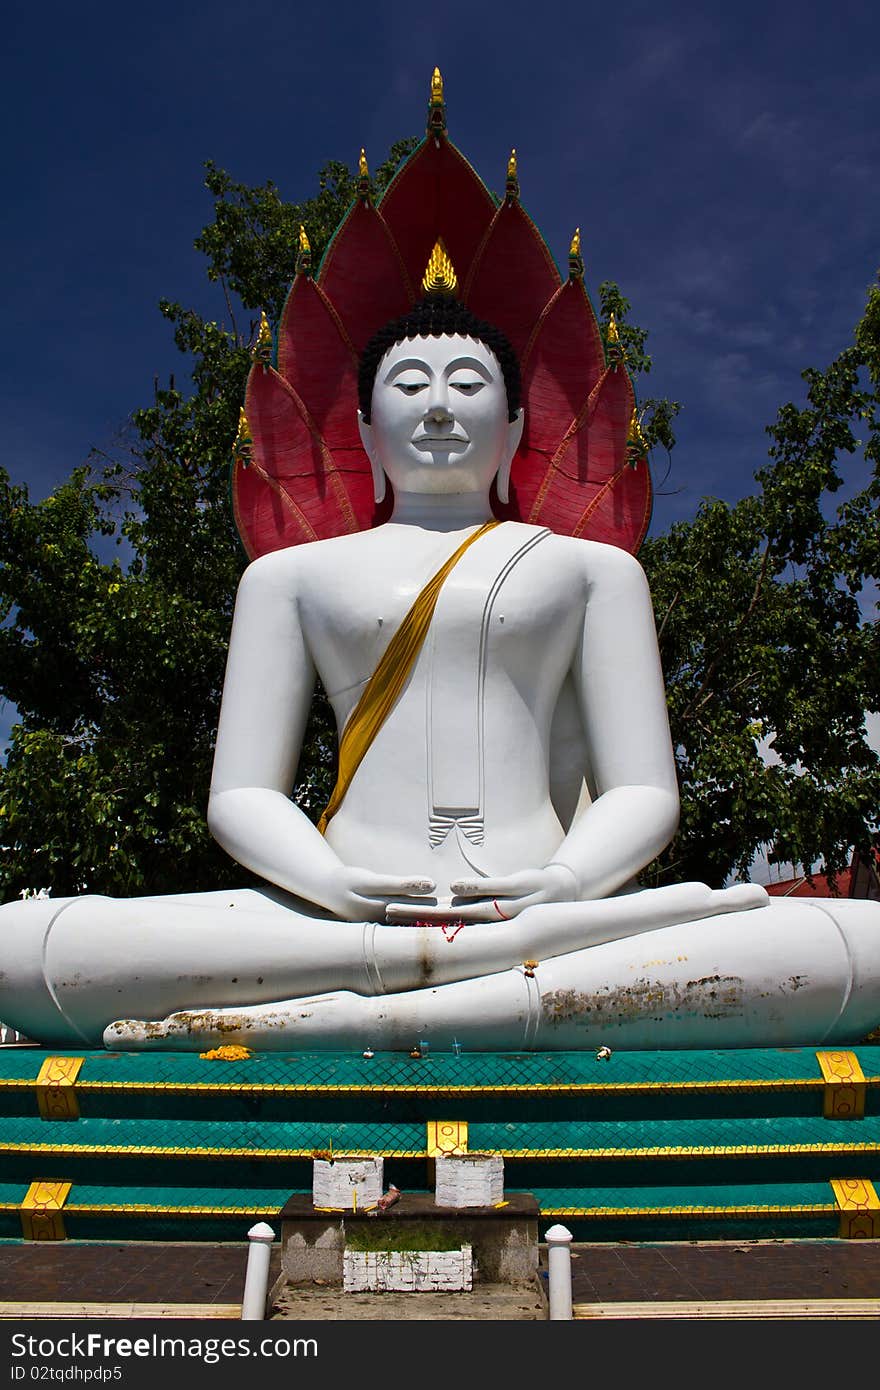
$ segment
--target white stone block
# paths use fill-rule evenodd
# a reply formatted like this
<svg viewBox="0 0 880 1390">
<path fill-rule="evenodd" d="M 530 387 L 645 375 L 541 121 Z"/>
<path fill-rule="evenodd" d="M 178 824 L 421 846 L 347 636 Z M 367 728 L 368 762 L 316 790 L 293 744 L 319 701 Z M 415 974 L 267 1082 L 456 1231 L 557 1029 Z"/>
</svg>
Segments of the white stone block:
<svg viewBox="0 0 880 1390">
<path fill-rule="evenodd" d="M 435 1205 L 449 1207 L 494 1206 L 503 1200 L 504 1182 L 504 1161 L 500 1154 L 439 1155 L 435 1161 Z"/>
<path fill-rule="evenodd" d="M 472 1246 L 463 1244 L 458 1250 L 440 1251 L 367 1251 L 346 1249 L 343 1254 L 343 1290 L 347 1292 L 428 1292 L 471 1291 L 473 1284 Z"/>
<path fill-rule="evenodd" d="M 383 1191 L 383 1172 L 384 1162 L 382 1158 L 347 1158 L 343 1156 L 327 1160 L 315 1159 L 313 1165 L 313 1202 L 316 1207 L 348 1210 L 369 1208 L 376 1204 Z"/>
</svg>

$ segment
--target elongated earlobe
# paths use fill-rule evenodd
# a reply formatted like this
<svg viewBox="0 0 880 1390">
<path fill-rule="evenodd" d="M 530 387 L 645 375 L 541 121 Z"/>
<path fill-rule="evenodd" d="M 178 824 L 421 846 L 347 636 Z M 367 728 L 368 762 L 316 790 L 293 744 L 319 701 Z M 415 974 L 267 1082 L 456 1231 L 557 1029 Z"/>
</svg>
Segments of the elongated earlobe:
<svg viewBox="0 0 880 1390">
<path fill-rule="evenodd" d="M 384 471 L 375 456 L 371 426 L 365 422 L 362 412 L 358 410 L 358 423 L 361 440 L 370 463 L 373 485 L 374 503 L 379 504 L 385 499 L 387 486 L 387 480 Z"/>
<path fill-rule="evenodd" d="M 509 500 L 509 486 L 512 462 L 521 439 L 524 425 L 524 412 L 521 406 L 514 420 L 510 422 L 505 460 L 499 469 L 495 480 L 497 496 L 501 504 L 507 504 Z"/>
</svg>

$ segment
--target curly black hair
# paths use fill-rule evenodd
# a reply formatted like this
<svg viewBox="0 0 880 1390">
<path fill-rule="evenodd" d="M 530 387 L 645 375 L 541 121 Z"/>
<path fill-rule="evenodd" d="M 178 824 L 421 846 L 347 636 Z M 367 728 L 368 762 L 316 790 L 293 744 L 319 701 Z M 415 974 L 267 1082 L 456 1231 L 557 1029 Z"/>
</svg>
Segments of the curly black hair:
<svg viewBox="0 0 880 1390">
<path fill-rule="evenodd" d="M 386 352 L 399 343 L 422 336 L 467 336 L 478 340 L 491 350 L 499 362 L 505 384 L 510 422 L 515 419 L 521 400 L 521 383 L 519 363 L 510 343 L 500 330 L 476 317 L 465 305 L 449 297 L 430 296 L 418 301 L 407 314 L 392 321 L 379 330 L 368 343 L 360 359 L 358 386 L 360 409 L 365 422 L 370 423 L 373 387 L 379 365 Z"/>
</svg>

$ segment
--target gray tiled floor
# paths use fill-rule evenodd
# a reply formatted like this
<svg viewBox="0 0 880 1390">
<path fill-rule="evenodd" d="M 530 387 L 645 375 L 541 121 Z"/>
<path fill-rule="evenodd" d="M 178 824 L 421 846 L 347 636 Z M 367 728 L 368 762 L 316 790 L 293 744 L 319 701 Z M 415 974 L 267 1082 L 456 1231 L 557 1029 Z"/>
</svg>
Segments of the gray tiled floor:
<svg viewBox="0 0 880 1390">
<path fill-rule="evenodd" d="M 880 1240 L 846 1241 L 801 1241 L 635 1244 L 576 1244 L 573 1248 L 573 1296 L 575 1302 L 630 1302 L 679 1300 L 880 1298 Z M 241 1301 L 248 1250 L 240 1244 L 207 1244 L 62 1242 L 0 1246 L 0 1301 L 220 1303 Z M 270 1287 L 279 1267 L 278 1247 L 274 1248 Z"/>
</svg>

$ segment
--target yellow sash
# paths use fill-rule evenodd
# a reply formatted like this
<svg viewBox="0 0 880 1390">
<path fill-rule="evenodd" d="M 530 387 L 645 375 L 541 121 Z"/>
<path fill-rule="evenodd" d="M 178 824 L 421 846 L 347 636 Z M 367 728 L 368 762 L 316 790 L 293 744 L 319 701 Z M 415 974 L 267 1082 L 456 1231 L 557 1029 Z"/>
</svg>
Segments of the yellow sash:
<svg viewBox="0 0 880 1390">
<path fill-rule="evenodd" d="M 418 656 L 431 622 L 441 588 L 449 574 L 468 548 L 477 540 L 500 523 L 494 519 L 483 525 L 464 541 L 422 589 L 395 633 L 346 724 L 340 740 L 338 777 L 332 795 L 318 823 L 318 830 L 324 835 L 328 824 L 339 808 L 360 764 L 395 703 Z"/>
</svg>

